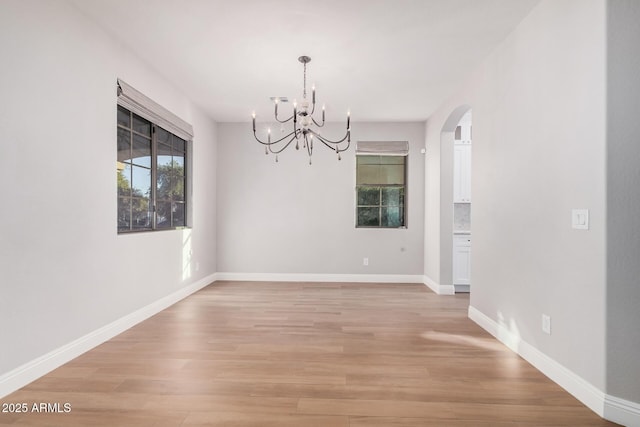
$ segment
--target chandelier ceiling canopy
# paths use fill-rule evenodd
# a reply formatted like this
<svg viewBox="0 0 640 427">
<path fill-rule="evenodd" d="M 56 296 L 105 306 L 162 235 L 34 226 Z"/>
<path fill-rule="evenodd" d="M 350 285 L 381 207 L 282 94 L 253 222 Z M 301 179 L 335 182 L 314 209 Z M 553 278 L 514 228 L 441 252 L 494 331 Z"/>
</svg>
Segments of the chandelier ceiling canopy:
<svg viewBox="0 0 640 427">
<path fill-rule="evenodd" d="M 303 94 L 302 101 L 298 104 L 294 99 L 292 115 L 283 119 L 279 118 L 278 113 L 279 98 L 274 98 L 274 117 L 277 122 L 282 124 L 281 132 L 285 132 L 284 123 L 292 122 L 292 130 L 284 136 L 272 140 L 271 129 L 268 127 L 266 141 L 259 138 L 256 132 L 256 118 L 255 111 L 252 115 L 253 133 L 256 141 L 265 146 L 265 154 L 275 154 L 275 161 L 278 162 L 278 154 L 284 151 L 295 141 L 295 147 L 298 151 L 301 145 L 308 155 L 310 165 L 314 146 L 314 140 L 318 141 L 336 153 L 338 160 L 342 159 L 340 154 L 350 148 L 350 112 L 347 112 L 346 127 L 346 132 L 340 140 L 331 140 L 322 135 L 319 129 L 325 125 L 325 107 L 322 105 L 321 120 L 317 121 L 314 115 L 316 108 L 316 90 L 313 84 L 311 95 L 311 102 L 307 99 L 306 80 L 306 68 L 311 59 L 307 56 L 300 56 L 297 60 L 303 64 Z"/>
</svg>

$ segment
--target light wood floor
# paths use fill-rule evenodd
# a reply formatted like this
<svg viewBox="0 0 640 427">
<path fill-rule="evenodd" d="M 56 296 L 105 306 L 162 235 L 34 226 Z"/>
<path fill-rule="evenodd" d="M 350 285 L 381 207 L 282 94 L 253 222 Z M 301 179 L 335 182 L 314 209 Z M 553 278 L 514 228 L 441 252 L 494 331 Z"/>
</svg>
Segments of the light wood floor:
<svg viewBox="0 0 640 427">
<path fill-rule="evenodd" d="M 37 413 L 15 414 L 0 413 L 0 424 L 50 426 L 276 426 L 280 427 L 487 426 L 611 426 L 493 338 L 467 318 L 468 296 L 436 296 L 423 285 L 373 284 L 217 282 L 1 400 L 2 403 L 71 403 L 71 412 L 50 414 Z"/>
</svg>

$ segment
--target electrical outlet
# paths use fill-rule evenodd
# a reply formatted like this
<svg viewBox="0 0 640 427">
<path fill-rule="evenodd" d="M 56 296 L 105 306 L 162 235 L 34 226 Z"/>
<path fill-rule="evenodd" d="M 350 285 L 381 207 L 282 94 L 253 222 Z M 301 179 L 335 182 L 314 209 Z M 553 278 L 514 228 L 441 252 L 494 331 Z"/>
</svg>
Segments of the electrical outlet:
<svg viewBox="0 0 640 427">
<path fill-rule="evenodd" d="M 369 259 L 368 257 L 364 257 L 363 260 L 363 264 L 364 266 L 368 266 L 369 264 Z"/>
<path fill-rule="evenodd" d="M 580 230 L 589 230 L 589 209 L 572 209 L 572 228 Z"/>
<path fill-rule="evenodd" d="M 551 317 L 545 314 L 542 314 L 542 331 L 547 334 L 551 335 Z"/>
</svg>

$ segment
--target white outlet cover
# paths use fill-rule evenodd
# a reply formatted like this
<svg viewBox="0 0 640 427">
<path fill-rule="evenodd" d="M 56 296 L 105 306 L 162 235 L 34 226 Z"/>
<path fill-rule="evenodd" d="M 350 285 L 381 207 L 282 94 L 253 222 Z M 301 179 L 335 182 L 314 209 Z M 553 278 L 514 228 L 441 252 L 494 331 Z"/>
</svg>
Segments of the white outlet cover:
<svg viewBox="0 0 640 427">
<path fill-rule="evenodd" d="M 587 230 L 589 229 L 589 209 L 572 209 L 572 229 Z"/>
<path fill-rule="evenodd" d="M 542 317 L 542 331 L 545 333 L 550 335 L 551 333 L 551 320 L 550 316 L 543 314 Z"/>
</svg>

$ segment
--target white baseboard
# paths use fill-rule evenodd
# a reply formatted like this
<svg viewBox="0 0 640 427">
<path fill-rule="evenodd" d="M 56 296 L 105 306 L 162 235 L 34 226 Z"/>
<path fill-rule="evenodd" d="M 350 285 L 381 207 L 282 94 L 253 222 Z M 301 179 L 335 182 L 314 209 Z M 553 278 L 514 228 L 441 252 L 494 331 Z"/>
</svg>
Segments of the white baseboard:
<svg viewBox="0 0 640 427">
<path fill-rule="evenodd" d="M 434 292 L 439 295 L 455 295 L 455 289 L 453 285 L 443 285 L 439 284 L 428 276 L 424 275 L 422 283 L 423 283 L 428 287 Z"/>
<path fill-rule="evenodd" d="M 635 426 L 640 427 L 640 404 L 608 395 L 578 375 L 545 354 L 510 331 L 506 326 L 499 324 L 472 306 L 468 307 L 468 317 L 512 350 L 518 354 L 601 417 L 626 426 Z"/>
<path fill-rule="evenodd" d="M 610 395 L 605 395 L 604 414 L 604 418 L 613 422 L 629 427 L 640 427 L 640 403 L 633 402 Z"/>
<path fill-rule="evenodd" d="M 605 394 L 597 388 L 543 353 L 514 334 L 505 326 L 499 324 L 472 306 L 469 306 L 468 313 L 469 318 L 482 327 L 512 350 L 517 353 L 548 377 L 558 384 L 588 407 L 599 415 L 603 416 Z"/>
<path fill-rule="evenodd" d="M 217 274 L 217 280 L 240 281 L 253 281 L 312 282 L 349 282 L 372 283 L 423 283 L 422 275 L 402 275 L 380 274 L 330 274 L 282 273 L 240 273 L 222 272 Z"/>
<path fill-rule="evenodd" d="M 468 309 L 468 317 L 513 351 L 519 354 L 519 346 L 521 342 L 520 338 L 511 332 L 506 328 L 500 325 L 492 319 L 470 305 Z"/>
<path fill-rule="evenodd" d="M 470 293 L 470 285 L 466 284 L 455 284 L 453 285 L 456 293 Z"/>
<path fill-rule="evenodd" d="M 216 279 L 216 275 L 212 274 L 198 281 L 152 303 L 134 312 L 112 322 L 48 353 L 22 365 L 0 376 L 0 399 L 46 374 L 137 324 L 212 283 Z"/>
</svg>

